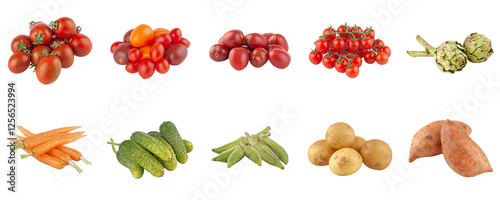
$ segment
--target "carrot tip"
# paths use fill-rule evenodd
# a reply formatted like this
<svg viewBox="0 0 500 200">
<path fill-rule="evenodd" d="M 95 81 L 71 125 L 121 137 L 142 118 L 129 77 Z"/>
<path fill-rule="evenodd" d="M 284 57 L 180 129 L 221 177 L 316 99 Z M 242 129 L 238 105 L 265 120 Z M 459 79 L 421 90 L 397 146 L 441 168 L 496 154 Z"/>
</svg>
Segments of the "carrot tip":
<svg viewBox="0 0 500 200">
<path fill-rule="evenodd" d="M 80 175 L 83 171 L 71 160 L 68 160 L 68 164 L 76 169 L 79 173 Z"/>
<path fill-rule="evenodd" d="M 28 157 L 33 155 L 33 153 L 31 152 L 27 154 L 22 154 L 20 155 L 21 159 L 24 159 Z"/>
<path fill-rule="evenodd" d="M 87 160 L 82 156 L 80 156 L 80 160 L 82 160 L 85 164 L 89 165 L 93 164 L 91 162 Z"/>
</svg>

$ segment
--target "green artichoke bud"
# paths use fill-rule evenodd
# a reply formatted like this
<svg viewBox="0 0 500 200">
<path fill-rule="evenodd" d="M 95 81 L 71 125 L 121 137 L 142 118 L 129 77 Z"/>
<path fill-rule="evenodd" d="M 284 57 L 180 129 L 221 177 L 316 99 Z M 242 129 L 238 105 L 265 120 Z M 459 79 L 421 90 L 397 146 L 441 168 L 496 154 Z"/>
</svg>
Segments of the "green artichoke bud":
<svg viewBox="0 0 500 200">
<path fill-rule="evenodd" d="M 491 44 L 491 40 L 489 39 L 485 36 L 481 34 L 475 33 L 473 33 L 467 37 L 464 42 L 464 46 L 469 60 L 470 61 L 474 63 L 480 63 L 486 61 L 493 53 L 492 45 Z"/>
<path fill-rule="evenodd" d="M 439 69 L 443 72 L 453 73 L 457 71 L 461 71 L 465 67 L 467 63 L 467 54 L 465 53 L 465 49 L 461 44 L 456 41 L 447 41 L 440 45 L 436 50 L 434 58 L 437 65 Z"/>
</svg>

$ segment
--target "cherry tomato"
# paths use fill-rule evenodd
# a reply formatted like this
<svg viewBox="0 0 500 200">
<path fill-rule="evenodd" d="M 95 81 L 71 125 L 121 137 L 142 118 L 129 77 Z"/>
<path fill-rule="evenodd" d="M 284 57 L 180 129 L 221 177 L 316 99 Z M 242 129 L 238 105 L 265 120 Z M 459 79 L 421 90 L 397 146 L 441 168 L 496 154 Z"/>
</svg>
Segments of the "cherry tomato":
<svg viewBox="0 0 500 200">
<path fill-rule="evenodd" d="M 166 49 L 170 46 L 172 42 L 172 38 L 171 37 L 168 33 L 159 33 L 159 34 L 155 36 L 151 42 L 152 44 L 157 43 L 161 43 L 164 48 Z"/>
<path fill-rule="evenodd" d="M 190 41 L 185 38 L 182 38 L 180 42 L 180 44 L 182 44 L 188 48 L 189 48 L 190 44 Z"/>
<path fill-rule="evenodd" d="M 357 77 L 359 73 L 359 67 L 357 65 L 353 64 L 352 66 L 345 69 L 345 72 L 348 77 L 353 78 Z"/>
<path fill-rule="evenodd" d="M 334 68 L 335 61 L 334 57 L 329 57 L 325 56 L 322 61 L 323 65 L 328 69 L 330 69 Z"/>
<path fill-rule="evenodd" d="M 164 54 L 164 56 L 168 61 L 171 65 L 178 65 L 182 63 L 185 59 L 187 56 L 188 52 L 187 47 L 181 44 L 173 44 L 168 48 L 167 48 Z"/>
<path fill-rule="evenodd" d="M 42 22 L 39 22 L 35 24 L 30 28 L 30 33 L 29 37 L 32 44 L 36 45 L 40 45 L 47 44 L 52 38 L 52 31 L 49 26 Z"/>
<path fill-rule="evenodd" d="M 276 67 L 276 68 L 283 69 L 289 66 L 290 62 L 291 62 L 291 58 L 290 54 L 286 51 L 281 49 L 271 49 L 273 50 L 269 51 L 268 58 L 272 65 Z"/>
<path fill-rule="evenodd" d="M 332 35 L 323 36 L 325 37 L 323 38 L 327 41 L 331 41 L 335 39 L 336 35 L 337 34 L 331 34 L 331 33 L 336 33 L 335 29 L 331 28 L 333 27 L 329 27 L 325 29 L 324 30 L 322 34 L 324 35 L 329 34 L 330 34 Z"/>
<path fill-rule="evenodd" d="M 254 67 L 259 68 L 263 66 L 268 60 L 267 53 L 268 53 L 267 50 L 261 47 L 257 48 L 255 48 L 251 53 L 249 58 L 250 62 Z"/>
<path fill-rule="evenodd" d="M 377 39 L 374 44 L 374 46 L 382 47 L 385 46 L 384 42 L 382 40 L 378 39 Z"/>
<path fill-rule="evenodd" d="M 42 45 L 34 48 L 31 52 L 31 61 L 33 65 L 37 66 L 39 61 L 42 60 L 40 59 L 47 56 L 50 54 L 51 50 L 50 48 L 44 45 Z"/>
<path fill-rule="evenodd" d="M 133 62 L 137 62 L 141 60 L 143 56 L 142 52 L 138 49 L 136 48 L 132 48 L 128 53 L 128 59 Z"/>
<path fill-rule="evenodd" d="M 265 37 L 267 38 L 265 39 L 268 39 L 273 35 L 275 34 L 273 33 L 265 33 L 261 34 Z"/>
<path fill-rule="evenodd" d="M 334 51 L 334 52 L 338 52 L 343 50 L 346 44 L 346 43 L 343 39 L 339 38 L 334 38 L 336 39 L 332 40 L 332 47 Z"/>
<path fill-rule="evenodd" d="M 130 61 L 128 57 L 128 54 L 130 50 L 134 48 L 131 44 L 127 43 L 123 43 L 119 45 L 118 45 L 114 51 L 113 56 L 115 62 L 120 65 L 125 65 Z"/>
<path fill-rule="evenodd" d="M 209 51 L 209 55 L 212 60 L 220 62 L 221 61 L 227 60 L 228 58 L 229 51 L 228 50 L 223 44 L 216 44 L 212 46 Z"/>
<path fill-rule="evenodd" d="M 125 33 L 123 37 L 123 42 L 126 43 L 130 43 L 130 36 L 132 32 L 134 29 L 131 29 Z"/>
<path fill-rule="evenodd" d="M 346 32 L 348 31 L 348 27 L 345 25 L 341 25 L 337 28 L 337 32 Z M 348 38 L 349 34 L 347 33 L 342 33 L 338 35 L 340 36 L 340 37 L 345 39 Z"/>
<path fill-rule="evenodd" d="M 266 49 L 268 52 L 273 49 L 282 49 L 286 51 L 285 48 L 284 49 L 281 45 L 275 44 L 268 44 L 266 48 Z"/>
<path fill-rule="evenodd" d="M 381 51 L 386 53 L 390 58 L 391 54 L 391 50 L 389 46 L 386 46 L 382 47 Z"/>
<path fill-rule="evenodd" d="M 60 74 L 61 70 L 61 61 L 58 56 L 54 55 L 51 55 L 44 57 L 41 59 L 36 67 L 36 74 L 39 81 L 44 84 L 50 84 L 57 80 Z"/>
<path fill-rule="evenodd" d="M 76 33 L 78 34 L 74 34 L 68 41 L 68 44 L 73 50 L 75 56 L 82 57 L 86 56 L 91 52 L 92 48 L 92 43 L 90 39 L 85 35 L 80 33 Z"/>
<path fill-rule="evenodd" d="M 51 27 L 54 34 L 55 35 L 58 37 L 63 38 L 68 38 L 72 36 L 77 33 L 77 27 L 75 23 L 71 18 L 67 17 L 61 17 L 55 21 L 51 22 L 49 26 Z"/>
<path fill-rule="evenodd" d="M 279 34 L 275 34 L 268 38 L 268 44 L 277 44 L 281 46 L 286 50 L 284 51 L 288 51 L 289 49 L 288 43 L 286 39 L 283 35 Z"/>
<path fill-rule="evenodd" d="M 349 41 L 348 39 L 347 46 L 349 51 L 351 52 L 355 52 L 359 50 L 360 49 L 360 45 L 358 40 L 354 39 L 350 39 Z"/>
<path fill-rule="evenodd" d="M 362 67 L 361 66 L 363 62 L 361 56 L 354 56 L 356 57 L 352 58 L 352 63 L 353 65 L 357 65 L 358 67 Z"/>
<path fill-rule="evenodd" d="M 363 31 L 361 27 L 360 27 L 355 26 L 351 28 L 350 27 L 349 32 L 361 32 L 359 33 L 353 33 L 354 37 L 357 39 L 361 38 L 363 35 L 362 31 L 363 33 Z"/>
<path fill-rule="evenodd" d="M 130 37 L 130 44 L 135 47 L 140 47 L 138 48 L 145 46 L 150 43 L 153 39 L 154 37 L 154 33 L 152 29 L 152 28 L 145 24 L 140 24 L 142 25 L 139 25 L 131 32 Z"/>
<path fill-rule="evenodd" d="M 335 61 L 334 66 L 335 69 L 340 73 L 345 73 L 346 68 L 345 67 L 342 62 Z"/>
<path fill-rule="evenodd" d="M 221 39 L 222 44 L 224 44 L 224 46 L 230 50 L 233 48 L 241 46 L 243 42 L 244 38 L 243 32 L 242 32 L 239 30 L 230 30 L 223 35 Z"/>
<path fill-rule="evenodd" d="M 370 38 L 365 38 L 367 39 L 362 39 L 361 41 L 361 45 L 362 49 L 367 50 L 372 48 L 373 46 L 373 40 Z"/>
<path fill-rule="evenodd" d="M 171 30 L 170 33 L 169 33 L 172 38 L 172 44 L 175 44 L 180 43 L 180 42 L 182 38 L 182 32 L 179 28 L 175 28 Z"/>
<path fill-rule="evenodd" d="M 67 68 L 71 67 L 74 61 L 74 55 L 73 51 L 69 45 L 65 44 L 60 45 L 60 47 L 58 44 L 54 46 L 57 47 L 51 52 L 55 53 L 58 56 L 61 62 L 61 67 L 63 68 Z"/>
<path fill-rule="evenodd" d="M 372 51 L 368 51 L 370 52 L 366 52 L 364 56 L 364 58 L 365 62 L 369 64 L 373 64 L 375 61 L 376 53 Z"/>
<path fill-rule="evenodd" d="M 141 59 L 150 58 L 151 58 L 151 45 L 147 45 L 142 47 L 138 50 L 140 50 L 142 55 Z"/>
<path fill-rule="evenodd" d="M 387 53 L 383 52 L 381 52 L 375 57 L 375 61 L 380 65 L 385 65 L 388 61 L 389 57 Z"/>
<path fill-rule="evenodd" d="M 324 54 L 327 52 L 329 47 L 327 42 L 324 40 L 321 39 L 316 41 L 315 46 L 316 50 L 321 53 Z"/>
<path fill-rule="evenodd" d="M 157 28 L 153 30 L 154 37 L 155 36 L 156 36 L 161 33 L 164 33 L 169 34 L 170 32 L 170 30 L 163 28 Z"/>
<path fill-rule="evenodd" d="M 319 52 L 315 51 L 311 51 L 309 55 L 309 59 L 312 64 L 317 65 L 322 62 L 323 56 L 324 55 Z"/>
<path fill-rule="evenodd" d="M 232 49 L 231 49 L 229 53 L 229 61 L 232 67 L 237 70 L 243 70 L 248 65 L 249 59 L 249 54 L 247 50 L 245 48 L 241 47 L 236 47 Z"/>
<path fill-rule="evenodd" d="M 148 58 L 144 58 L 146 59 L 142 59 L 138 64 L 138 72 L 140 76 L 144 79 L 148 79 L 149 78 L 154 74 L 155 70 L 155 65 L 154 61 Z"/>
<path fill-rule="evenodd" d="M 151 48 L 150 55 L 152 60 L 156 62 L 157 61 L 161 58 L 163 57 L 165 49 L 161 43 L 156 43 L 151 46 Z"/>
<path fill-rule="evenodd" d="M 133 74 L 138 72 L 138 63 L 140 62 L 129 61 L 125 66 L 125 70 L 130 73 Z"/>
<path fill-rule="evenodd" d="M 370 28 L 366 28 L 364 31 L 366 34 L 366 36 L 372 39 L 376 38 L 375 37 L 375 32 L 374 30 Z"/>
<path fill-rule="evenodd" d="M 245 37 L 245 44 L 251 49 L 262 48 L 266 48 L 267 46 L 267 38 L 262 35 L 258 33 L 251 33 L 246 36 Z"/>
<path fill-rule="evenodd" d="M 163 58 L 159 59 L 159 60 L 155 62 L 155 68 L 158 73 L 163 74 L 167 73 L 169 71 L 170 65 L 167 59 Z"/>
<path fill-rule="evenodd" d="M 28 50 L 32 50 L 33 46 L 31 41 L 29 37 L 30 36 L 24 35 L 18 35 L 12 40 L 11 45 L 11 49 L 13 53 L 17 53 L 18 52 L 20 47 L 23 46 L 24 46 L 24 48 Z"/>
<path fill-rule="evenodd" d="M 58 44 L 59 46 L 64 44 L 68 44 L 67 43 L 66 39 L 57 37 L 53 37 L 51 41 L 48 44 L 49 48 L 53 50 L 55 49 L 55 44 Z"/>
<path fill-rule="evenodd" d="M 8 65 L 9 69 L 12 73 L 16 73 L 16 74 L 24 72 L 29 66 L 30 64 L 30 57 L 27 53 L 23 52 L 16 52 L 9 58 Z"/>
<path fill-rule="evenodd" d="M 115 53 L 114 52 L 117 46 L 123 43 L 124 42 L 118 41 L 116 42 L 115 42 L 111 45 L 110 49 L 111 53 Z"/>
</svg>

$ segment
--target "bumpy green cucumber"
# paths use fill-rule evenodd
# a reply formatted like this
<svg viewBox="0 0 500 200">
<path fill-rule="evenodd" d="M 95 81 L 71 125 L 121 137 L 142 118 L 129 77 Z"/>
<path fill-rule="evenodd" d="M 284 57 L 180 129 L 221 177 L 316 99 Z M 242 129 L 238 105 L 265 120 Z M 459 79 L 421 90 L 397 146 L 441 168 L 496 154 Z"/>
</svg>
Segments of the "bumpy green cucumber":
<svg viewBox="0 0 500 200">
<path fill-rule="evenodd" d="M 160 133 L 162 137 L 166 139 L 169 144 L 170 144 L 176 155 L 177 160 L 182 164 L 186 163 L 188 159 L 188 156 L 186 148 L 182 138 L 179 133 L 177 129 L 173 123 L 169 121 L 165 122 L 163 122 L 160 126 Z"/>
<path fill-rule="evenodd" d="M 148 132 L 148 134 L 154 137 L 159 140 L 167 146 L 169 151 L 170 151 L 171 156 L 171 160 L 161 162 L 162 164 L 167 170 L 172 171 L 177 168 L 177 162 L 176 156 L 174 151 L 167 141 L 163 138 L 159 132 L 155 131 Z"/>
<path fill-rule="evenodd" d="M 186 148 L 187 153 L 190 153 L 193 149 L 193 145 L 190 141 L 186 140 L 183 140 L 184 144 Z"/>
<path fill-rule="evenodd" d="M 142 177 L 144 173 L 144 169 L 141 166 L 127 158 L 122 155 L 121 151 L 118 151 L 116 155 L 117 159 L 119 162 L 119 163 L 128 168 L 131 172 L 134 178 L 138 179 Z"/>
<path fill-rule="evenodd" d="M 152 136 L 142 132 L 138 131 L 133 133 L 130 137 L 131 140 L 137 143 L 145 149 L 149 151 L 161 159 L 165 161 L 167 161 L 171 160 L 171 155 L 169 150 L 168 152 L 168 147 L 163 143 L 159 140 Z"/>
<path fill-rule="evenodd" d="M 129 140 L 125 140 L 120 144 L 119 148 L 119 152 L 126 158 L 138 164 L 147 171 L 151 173 L 154 177 L 161 177 L 164 173 L 164 169 L 161 163 L 156 159 L 154 157 L 151 153 L 143 148 L 138 144 L 133 141 Z"/>
</svg>

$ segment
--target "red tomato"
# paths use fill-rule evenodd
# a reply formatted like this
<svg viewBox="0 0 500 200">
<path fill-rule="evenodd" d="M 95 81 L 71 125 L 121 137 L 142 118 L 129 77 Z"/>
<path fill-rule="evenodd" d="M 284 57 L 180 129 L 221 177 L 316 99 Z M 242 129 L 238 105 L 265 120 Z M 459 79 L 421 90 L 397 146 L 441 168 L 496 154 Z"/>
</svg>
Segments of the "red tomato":
<svg viewBox="0 0 500 200">
<path fill-rule="evenodd" d="M 334 57 L 329 57 L 325 56 L 324 58 L 323 56 L 323 62 L 322 62 L 324 66 L 328 69 L 330 69 L 334 68 L 335 61 Z"/>
<path fill-rule="evenodd" d="M 366 34 L 366 36 L 371 38 L 372 39 L 376 38 L 375 37 L 375 32 L 374 30 L 370 28 L 366 28 L 364 31 Z"/>
<path fill-rule="evenodd" d="M 291 57 L 290 55 L 287 51 L 279 49 L 274 49 L 270 51 L 269 50 L 268 58 L 271 63 L 277 68 L 282 69 L 287 68 L 291 61 Z"/>
<path fill-rule="evenodd" d="M 251 33 L 246 36 L 245 37 L 245 44 L 251 49 L 262 48 L 266 48 L 267 44 L 267 39 L 262 35 L 258 33 Z"/>
<path fill-rule="evenodd" d="M 360 50 L 360 45 L 358 40 L 354 39 L 349 39 L 351 40 L 348 40 L 347 46 L 349 51 L 351 52 L 355 52 L 359 50 Z"/>
<path fill-rule="evenodd" d="M 289 47 L 286 39 L 283 35 L 279 34 L 275 34 L 268 38 L 268 44 L 277 44 L 281 46 L 287 51 L 289 50 Z"/>
<path fill-rule="evenodd" d="M 74 55 L 73 51 L 69 45 L 65 44 L 60 45 L 60 47 L 58 44 L 54 46 L 57 47 L 51 52 L 55 53 L 58 56 L 61 62 L 61 67 L 64 68 L 68 68 L 73 65 L 74 59 Z"/>
<path fill-rule="evenodd" d="M 157 61 L 161 58 L 163 57 L 165 50 L 162 44 L 160 43 L 156 43 L 152 45 L 150 53 L 151 59 L 156 62 Z"/>
<path fill-rule="evenodd" d="M 381 51 L 386 53 L 390 58 L 391 54 L 391 50 L 389 46 L 386 46 L 382 47 Z"/>
<path fill-rule="evenodd" d="M 359 73 L 359 68 L 358 66 L 353 64 L 352 66 L 345 69 L 345 72 L 348 77 L 353 78 L 357 77 Z"/>
<path fill-rule="evenodd" d="M 131 29 L 125 33 L 123 37 L 123 42 L 126 43 L 130 43 L 130 36 L 132 32 L 134 29 Z"/>
<path fill-rule="evenodd" d="M 175 44 L 180 43 L 180 42 L 182 38 L 182 32 L 179 28 L 175 28 L 171 30 L 170 33 L 169 33 L 172 38 L 172 44 Z"/>
<path fill-rule="evenodd" d="M 187 47 L 181 44 L 173 44 L 168 48 L 167 48 L 164 54 L 164 56 L 168 61 L 171 65 L 178 65 L 182 63 L 185 59 L 187 56 L 188 52 Z"/>
<path fill-rule="evenodd" d="M 19 49 L 23 47 L 28 50 L 32 50 L 33 46 L 31 41 L 29 37 L 30 36 L 24 35 L 18 35 L 12 40 L 11 45 L 11 49 L 13 53 L 17 53 Z"/>
<path fill-rule="evenodd" d="M 240 46 L 244 48 L 247 50 L 247 51 L 249 55 L 250 55 L 252 51 L 248 46 L 244 45 Z"/>
<path fill-rule="evenodd" d="M 361 56 L 354 56 L 356 57 L 352 58 L 352 64 L 357 65 L 358 67 L 362 67 L 361 66 L 363 62 Z"/>
<path fill-rule="evenodd" d="M 375 61 L 380 65 L 386 65 L 384 64 L 388 63 L 388 61 L 389 57 L 387 53 L 383 52 L 381 52 L 375 57 Z"/>
<path fill-rule="evenodd" d="M 341 62 L 335 61 L 334 66 L 335 69 L 340 73 L 345 73 L 346 67 L 346 65 L 347 61 L 343 60 Z"/>
<path fill-rule="evenodd" d="M 275 44 L 268 44 L 266 48 L 266 49 L 268 52 L 273 49 L 281 49 L 285 50 L 281 45 Z"/>
<path fill-rule="evenodd" d="M 16 52 L 9 58 L 8 65 L 9 69 L 12 73 L 16 73 L 16 74 L 24 72 L 29 66 L 30 64 L 30 57 L 27 53 L 23 52 Z"/>
<path fill-rule="evenodd" d="M 232 49 L 231 49 L 229 53 L 229 61 L 232 67 L 237 70 L 243 70 L 248 65 L 249 59 L 249 54 L 247 50 L 245 48 L 241 47 L 236 47 Z"/>
<path fill-rule="evenodd" d="M 117 46 L 123 43 L 124 42 L 118 41 L 116 42 L 115 42 L 111 45 L 110 49 L 111 53 L 115 53 L 114 52 Z"/>
<path fill-rule="evenodd" d="M 345 25 L 341 25 L 337 28 L 337 32 L 346 32 L 348 31 L 348 27 Z M 342 33 L 338 35 L 340 36 L 340 37 L 345 39 L 348 38 L 349 34 L 347 33 Z"/>
<path fill-rule="evenodd" d="M 40 45 L 47 44 L 52 38 L 52 31 L 49 26 L 42 22 L 37 22 L 37 23 L 33 25 L 30 29 L 30 33 L 29 37 L 32 44 L 36 45 Z"/>
<path fill-rule="evenodd" d="M 155 62 L 155 68 L 158 73 L 163 74 L 167 73 L 169 71 L 170 65 L 167 59 L 163 58 L 159 59 L 159 60 Z"/>
<path fill-rule="evenodd" d="M 73 50 L 75 56 L 82 57 L 86 56 L 91 52 L 92 48 L 92 43 L 90 39 L 85 35 L 80 33 L 76 33 L 78 34 L 75 34 L 69 39 L 68 44 Z"/>
<path fill-rule="evenodd" d="M 362 49 L 367 50 L 371 49 L 373 46 L 373 40 L 370 38 L 365 38 L 367 39 L 362 39 L 361 41 L 361 45 Z"/>
<path fill-rule="evenodd" d="M 37 66 L 39 61 L 42 60 L 40 59 L 49 55 L 51 51 L 49 47 L 42 45 L 43 46 L 38 46 L 34 48 L 31 52 L 31 61 L 33 65 Z"/>
<path fill-rule="evenodd" d="M 61 60 L 55 55 L 48 55 L 50 56 L 43 57 L 39 62 L 36 68 L 36 74 L 39 81 L 44 84 L 50 84 L 57 80 L 60 74 L 61 70 Z"/>
<path fill-rule="evenodd" d="M 120 65 L 126 65 L 130 60 L 129 61 L 128 55 L 129 51 L 134 48 L 133 46 L 128 43 L 123 43 L 119 45 L 118 45 L 114 51 L 113 56 L 115 62 Z"/>
<path fill-rule="evenodd" d="M 350 27 L 349 32 L 359 32 L 357 33 L 353 33 L 354 37 L 357 39 L 361 38 L 363 35 L 363 31 L 361 27 L 360 27 L 355 26 L 351 28 Z"/>
<path fill-rule="evenodd" d="M 266 41 L 268 39 L 273 35 L 275 34 L 273 33 L 265 33 L 261 34 L 265 37 L 266 37 Z"/>
<path fill-rule="evenodd" d="M 312 64 L 317 65 L 320 63 L 321 63 L 323 55 L 319 52 L 311 51 L 309 55 L 309 59 Z"/>
<path fill-rule="evenodd" d="M 250 62 L 254 67 L 259 68 L 263 66 L 268 60 L 267 53 L 268 53 L 267 50 L 261 47 L 257 48 L 255 48 L 251 53 L 249 58 Z"/>
<path fill-rule="evenodd" d="M 336 39 L 332 40 L 332 47 L 334 52 L 338 52 L 343 50 L 345 46 L 346 45 L 345 40 L 338 38 L 334 38 Z"/>
<path fill-rule="evenodd" d="M 216 44 L 212 46 L 209 51 L 209 55 L 212 60 L 220 62 L 221 61 L 227 60 L 228 58 L 229 51 L 228 50 L 223 44 Z"/>
<path fill-rule="evenodd" d="M 324 37 L 325 40 L 327 41 L 331 41 L 335 39 L 336 35 L 337 34 L 332 34 L 336 32 L 335 29 L 331 28 L 333 27 L 329 27 L 325 29 L 324 29 L 323 33 L 322 33 Z M 332 35 L 327 35 L 327 34 L 331 34 Z"/>
<path fill-rule="evenodd" d="M 375 61 L 376 53 L 372 51 L 368 51 L 370 52 L 366 52 L 364 56 L 364 58 L 365 62 L 369 64 L 373 64 Z"/>
<path fill-rule="evenodd" d="M 374 47 L 375 46 L 381 47 L 385 46 L 384 42 L 382 40 L 378 39 L 375 41 Z"/>
<path fill-rule="evenodd" d="M 230 50 L 235 47 L 238 47 L 242 45 L 244 38 L 243 32 L 242 32 L 239 30 L 230 30 L 223 35 L 221 39 L 222 44 L 224 44 L 224 46 Z"/>
<path fill-rule="evenodd" d="M 140 58 L 141 60 L 143 56 L 141 51 L 140 50 L 136 48 L 132 48 L 128 53 L 128 59 L 131 61 L 136 62 L 140 61 Z"/>
<path fill-rule="evenodd" d="M 129 61 L 125 66 L 125 70 L 130 73 L 133 74 L 138 72 L 138 63 L 140 62 Z"/>
<path fill-rule="evenodd" d="M 53 50 L 55 49 L 55 45 L 58 44 L 60 46 L 64 44 L 67 44 L 67 42 L 64 38 L 54 37 L 53 37 L 51 41 L 48 44 L 49 48 Z"/>
<path fill-rule="evenodd" d="M 171 44 L 172 42 L 172 40 L 171 36 L 167 33 L 159 33 L 159 34 L 155 36 L 151 42 L 152 44 L 157 43 L 161 43 L 166 50 Z"/>
<path fill-rule="evenodd" d="M 144 79 L 148 79 L 149 78 L 154 74 L 155 68 L 153 60 L 149 59 L 150 58 L 145 58 L 140 61 L 138 65 L 138 72 L 140 76 Z"/>
<path fill-rule="evenodd" d="M 188 48 L 189 48 L 190 44 L 190 41 L 185 38 L 182 38 L 180 42 L 180 44 L 182 44 Z"/>
<path fill-rule="evenodd" d="M 329 48 L 329 44 L 324 40 L 320 39 L 321 40 L 317 40 L 315 44 L 315 47 L 317 51 L 323 54 L 327 53 L 327 52 Z"/>
<path fill-rule="evenodd" d="M 130 44 L 135 47 L 142 47 L 148 44 L 152 41 L 154 37 L 154 33 L 152 28 L 145 24 L 140 24 L 142 25 L 139 25 L 131 32 L 130 37 Z"/>
<path fill-rule="evenodd" d="M 54 34 L 55 35 L 58 37 L 63 38 L 68 38 L 72 36 L 77 33 L 77 27 L 75 23 L 71 18 L 67 17 L 61 17 L 55 21 L 51 22 L 49 26 L 51 27 Z"/>
</svg>

